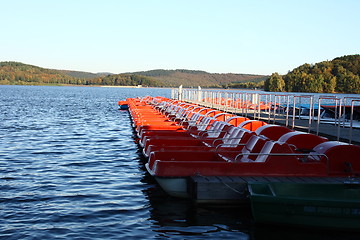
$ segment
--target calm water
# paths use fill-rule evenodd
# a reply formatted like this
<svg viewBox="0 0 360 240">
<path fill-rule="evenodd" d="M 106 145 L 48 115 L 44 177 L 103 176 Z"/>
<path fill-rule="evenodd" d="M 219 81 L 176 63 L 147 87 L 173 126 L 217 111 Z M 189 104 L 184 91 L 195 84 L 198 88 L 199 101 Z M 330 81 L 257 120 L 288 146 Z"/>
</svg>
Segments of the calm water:
<svg viewBox="0 0 360 240">
<path fill-rule="evenodd" d="M 199 208 L 188 202 L 167 197 L 147 174 L 143 166 L 143 160 L 135 143 L 128 113 L 117 109 L 117 101 L 130 97 L 150 95 L 155 96 L 160 95 L 170 97 L 170 89 L 143 89 L 64 87 L 6 86 L 0 86 L 0 238 L 5 239 L 122 239 L 129 237 L 141 239 L 168 238 L 200 238 L 245 239 L 249 238 L 242 224 L 242 213 L 233 214 L 231 210 Z"/>
<path fill-rule="evenodd" d="M 146 89 L 62 87 L 0 86 L 0 239 L 194 239 L 304 239 L 324 237 L 328 239 L 344 239 L 344 235 L 340 235 L 286 228 L 260 227 L 253 227 L 247 208 L 237 208 L 197 206 L 188 201 L 171 198 L 164 194 L 154 181 L 146 172 L 143 165 L 144 161 L 134 140 L 128 112 L 117 110 L 117 101 L 130 97 L 145 96 L 145 95 L 170 97 L 170 89 Z"/>
</svg>

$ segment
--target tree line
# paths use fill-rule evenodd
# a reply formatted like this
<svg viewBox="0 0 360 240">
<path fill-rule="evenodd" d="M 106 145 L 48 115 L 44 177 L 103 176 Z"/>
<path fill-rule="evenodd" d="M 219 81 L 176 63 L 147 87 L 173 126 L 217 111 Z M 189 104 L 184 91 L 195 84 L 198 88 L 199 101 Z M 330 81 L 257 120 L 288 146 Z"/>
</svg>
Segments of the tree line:
<svg viewBox="0 0 360 240">
<path fill-rule="evenodd" d="M 326 93 L 360 93 L 360 54 L 355 55 L 350 55 L 337 58 L 331 61 L 325 61 L 314 64 L 304 64 L 287 73 L 286 75 L 281 75 L 275 72 L 264 82 L 264 90 L 268 91 L 279 92 L 287 91 L 288 92 L 303 92 Z"/>
<path fill-rule="evenodd" d="M 103 77 L 99 77 L 94 79 L 90 79 L 91 85 L 105 85 L 112 86 L 110 85 L 121 86 L 136 86 L 140 85 L 144 86 L 159 87 L 160 83 L 148 77 L 138 75 L 130 74 L 113 74 L 115 75 L 110 75 Z"/>
<path fill-rule="evenodd" d="M 273 73 L 270 77 L 258 75 L 240 74 L 213 74 L 202 71 L 188 70 L 165 70 L 161 69 L 144 72 L 117 74 L 109 74 L 100 76 L 96 74 L 90 75 L 91 78 L 77 77 L 75 76 L 85 76 L 84 73 L 71 74 L 67 71 L 47 69 L 17 62 L 0 62 L 0 85 L 10 84 L 25 85 L 97 85 L 120 86 L 135 86 L 139 85 L 155 87 L 168 86 L 176 87 L 182 84 L 189 87 L 198 86 L 206 87 L 233 88 L 263 89 L 267 91 L 282 92 L 282 91 L 293 92 L 337 93 L 360 93 L 360 54 L 355 55 L 350 55 L 336 58 L 331 61 L 325 61 L 314 64 L 304 64 L 298 67 L 284 75 Z"/>
<path fill-rule="evenodd" d="M 226 88 L 224 89 L 231 88 L 248 89 L 263 89 L 264 87 L 264 81 L 259 81 L 261 82 L 247 82 L 233 83 L 222 85 L 222 88 Z"/>
<path fill-rule="evenodd" d="M 5 85 L 9 85 L 13 84 L 20 85 L 68 85 L 66 84 L 75 85 L 101 85 L 124 86 L 136 86 L 138 85 L 155 87 L 160 86 L 159 82 L 149 77 L 132 74 L 117 74 L 100 77 L 90 78 L 79 78 L 67 75 L 62 71 L 42 68 L 17 62 L 0 62 L 0 84 Z"/>
</svg>

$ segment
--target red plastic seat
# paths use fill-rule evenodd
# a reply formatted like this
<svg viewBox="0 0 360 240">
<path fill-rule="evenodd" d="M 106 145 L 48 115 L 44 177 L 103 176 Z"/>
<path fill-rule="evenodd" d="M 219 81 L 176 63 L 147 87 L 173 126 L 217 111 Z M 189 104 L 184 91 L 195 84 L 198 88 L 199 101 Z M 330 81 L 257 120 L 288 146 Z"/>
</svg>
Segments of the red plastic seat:
<svg viewBox="0 0 360 240">
<path fill-rule="evenodd" d="M 258 135 L 261 135 L 266 137 L 274 141 L 277 141 L 280 137 L 289 132 L 292 132 L 292 130 L 286 127 L 277 125 L 265 125 L 260 127 L 254 132 Z"/>
<path fill-rule="evenodd" d="M 307 153 L 311 152 L 313 148 L 321 143 L 328 141 L 328 139 L 323 137 L 322 137 L 312 134 L 296 131 L 292 131 L 294 132 L 289 132 L 280 137 L 278 140 L 279 143 L 285 143 L 294 146 L 294 149 L 299 152 Z"/>
<path fill-rule="evenodd" d="M 320 144 L 315 147 L 308 157 L 308 161 L 320 161 L 326 163 L 328 167 L 328 174 L 335 176 L 357 176 L 360 172 L 360 146 L 348 144 L 340 142 L 334 141 L 329 141 Z"/>
<path fill-rule="evenodd" d="M 267 123 L 262 121 L 254 120 L 249 120 L 245 121 L 238 125 L 238 127 L 239 127 L 250 130 L 250 131 L 254 131 L 260 127 L 266 125 L 267 125 Z"/>
</svg>

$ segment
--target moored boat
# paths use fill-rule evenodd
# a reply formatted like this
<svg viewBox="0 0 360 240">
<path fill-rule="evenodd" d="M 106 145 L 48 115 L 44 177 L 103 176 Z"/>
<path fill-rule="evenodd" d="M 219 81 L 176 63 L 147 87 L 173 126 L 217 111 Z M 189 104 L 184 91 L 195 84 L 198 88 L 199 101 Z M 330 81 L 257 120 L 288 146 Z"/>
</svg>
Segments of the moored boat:
<svg viewBox="0 0 360 240">
<path fill-rule="evenodd" d="M 330 142 L 326 139 L 312 134 L 296 132 L 284 126 L 270 125 L 260 121 L 240 119 L 233 115 L 218 110 L 214 110 L 179 101 L 168 100 L 161 98 L 149 98 L 145 99 L 128 99 L 131 115 L 140 145 L 143 149 L 144 155 L 148 157 L 148 161 L 145 165 L 147 170 L 168 194 L 177 197 L 189 197 L 189 180 L 195 176 L 246 177 L 325 177 L 352 176 L 354 172 L 360 172 L 360 167 L 356 158 L 360 151 L 360 147 L 337 142 Z M 235 118 L 240 121 L 230 121 Z M 184 122 L 188 123 L 185 128 Z"/>
<path fill-rule="evenodd" d="M 255 177 L 259 176 L 268 177 L 340 177 L 353 176 L 355 172 L 360 172 L 360 163 L 356 159 L 356 155 L 359 151 L 360 147 L 354 145 L 340 144 L 337 142 L 322 142 L 312 149 L 299 149 L 295 151 L 289 147 L 289 144 L 279 142 L 267 141 L 257 136 L 252 136 L 239 153 L 234 151 L 214 152 L 202 152 L 166 151 L 152 152 L 146 167 L 147 171 L 154 177 L 168 194 L 173 195 L 173 189 L 176 188 L 178 193 L 172 196 L 188 196 L 188 192 L 187 185 L 183 183 L 188 181 L 190 177 L 199 175 L 202 176 L 228 176 Z"/>
<path fill-rule="evenodd" d="M 127 110 L 129 107 L 128 103 L 126 102 L 128 101 L 118 101 L 119 110 Z"/>
<path fill-rule="evenodd" d="M 355 230 L 359 231 L 360 221 L 360 181 L 356 178 L 350 178 L 342 183 L 293 183 L 277 182 L 269 183 L 253 182 L 248 184 L 251 202 L 252 211 L 255 221 L 261 223 L 281 224 L 313 227 L 345 229 Z"/>
</svg>

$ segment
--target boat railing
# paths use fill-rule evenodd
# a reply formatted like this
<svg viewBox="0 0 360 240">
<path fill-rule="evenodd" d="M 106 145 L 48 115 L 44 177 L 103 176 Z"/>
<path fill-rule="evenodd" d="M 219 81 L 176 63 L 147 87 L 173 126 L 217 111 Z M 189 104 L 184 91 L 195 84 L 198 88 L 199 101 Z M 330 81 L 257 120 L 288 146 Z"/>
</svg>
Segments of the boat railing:
<svg viewBox="0 0 360 240">
<path fill-rule="evenodd" d="M 201 117 L 201 114 L 197 113 L 198 112 L 193 112 L 193 114 L 189 117 L 190 114 L 188 115 L 186 119 L 183 120 L 178 124 L 182 126 L 185 124 L 194 125 L 198 122 L 200 117 Z"/>
<path fill-rule="evenodd" d="M 245 143 L 222 143 L 217 145 L 215 150 L 216 152 L 222 147 L 232 147 L 234 148 L 240 146 L 244 146 L 247 144 Z M 240 138 L 227 138 L 225 139 L 230 140 L 234 139 L 232 140 L 238 139 L 242 139 Z"/>
<path fill-rule="evenodd" d="M 202 123 L 200 124 L 196 124 L 196 127 L 200 126 L 204 127 L 205 126 L 210 126 L 210 124 L 208 123 Z"/>
<path fill-rule="evenodd" d="M 185 121 L 180 125 L 182 125 L 186 122 L 188 124 L 188 128 L 192 127 L 193 126 L 197 126 L 197 124 L 196 124 L 198 121 L 198 119 L 194 120 L 196 119 L 192 120 Z"/>
<path fill-rule="evenodd" d="M 234 162 L 241 162 L 237 160 L 241 155 L 241 157 L 246 156 L 284 156 L 302 156 L 306 157 L 310 156 L 322 156 L 326 158 L 327 171 L 328 171 L 329 165 L 329 159 L 327 155 L 322 153 L 311 153 L 311 155 L 310 154 L 302 153 L 240 153 L 234 158 Z M 257 160 L 253 161 L 251 162 L 257 162 L 255 161 Z"/>
<path fill-rule="evenodd" d="M 213 144 L 214 146 L 217 141 L 230 140 L 235 140 L 240 139 L 241 141 L 242 137 L 223 137 L 221 138 L 217 138 L 213 140 L 212 144 Z"/>
<path fill-rule="evenodd" d="M 218 129 L 220 130 L 206 130 L 203 132 L 201 132 L 201 135 L 199 135 L 197 136 L 204 137 L 205 134 L 212 133 L 227 133 L 227 131 L 222 130 Z"/>
</svg>

